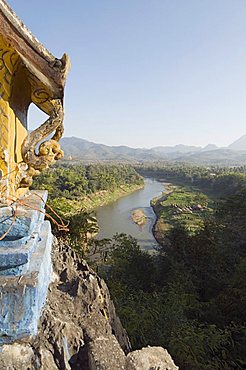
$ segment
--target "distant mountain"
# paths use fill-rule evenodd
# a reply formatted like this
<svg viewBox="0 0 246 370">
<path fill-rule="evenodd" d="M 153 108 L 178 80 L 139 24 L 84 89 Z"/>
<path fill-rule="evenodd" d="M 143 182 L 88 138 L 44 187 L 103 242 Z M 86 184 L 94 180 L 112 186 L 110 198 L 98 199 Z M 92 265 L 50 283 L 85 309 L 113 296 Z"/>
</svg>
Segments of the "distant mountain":
<svg viewBox="0 0 246 370">
<path fill-rule="evenodd" d="M 125 146 L 109 146 L 102 144 L 98 144 L 82 139 L 74 137 L 65 137 L 61 139 L 61 145 L 64 151 L 66 157 L 72 157 L 73 159 L 96 160 L 109 160 L 130 161 L 137 160 L 135 161 L 148 160 L 157 160 L 161 157 L 149 149 L 138 149 L 132 148 Z"/>
<path fill-rule="evenodd" d="M 164 154 L 173 153 L 187 153 L 200 151 L 202 149 L 201 147 L 193 146 L 189 146 L 181 144 L 173 146 L 160 146 L 152 148 L 153 151 L 157 153 L 166 153 Z"/>
<path fill-rule="evenodd" d="M 228 148 L 233 150 L 240 151 L 246 151 L 246 135 L 244 135 L 238 139 L 228 146 Z"/>
<path fill-rule="evenodd" d="M 74 137 L 66 137 L 61 139 L 61 144 L 67 159 L 72 159 L 77 160 L 81 159 L 91 161 L 101 161 L 105 160 L 112 161 L 147 161 L 166 160 L 176 162 L 184 162 L 196 164 L 232 165 L 237 165 L 246 164 L 246 135 L 233 143 L 227 148 L 219 148 L 213 144 L 209 144 L 204 147 L 192 146 L 188 146 L 180 144 L 172 147 L 170 146 L 159 146 L 151 149 L 137 148 L 131 148 L 127 146 L 109 146 L 102 144 L 98 144 L 82 139 Z"/>
<path fill-rule="evenodd" d="M 230 149 L 224 148 L 208 151 L 202 151 L 198 153 L 189 153 L 175 158 L 175 162 L 183 162 L 192 164 L 205 165 L 215 165 L 230 166 L 234 166 L 246 164 L 246 152 L 238 151 L 234 151 Z"/>
<path fill-rule="evenodd" d="M 210 151 L 220 149 L 214 144 L 209 144 L 207 145 L 203 148 L 202 149 L 203 152 L 208 151 Z"/>
<path fill-rule="evenodd" d="M 205 151 L 209 151 L 218 149 L 218 147 L 214 144 L 208 144 L 208 145 L 204 147 L 196 146 L 191 146 L 180 144 L 179 145 L 171 146 L 160 146 L 152 148 L 153 151 L 159 154 L 162 153 L 160 154 L 180 153 L 184 154 L 189 153 L 195 153 Z"/>
</svg>

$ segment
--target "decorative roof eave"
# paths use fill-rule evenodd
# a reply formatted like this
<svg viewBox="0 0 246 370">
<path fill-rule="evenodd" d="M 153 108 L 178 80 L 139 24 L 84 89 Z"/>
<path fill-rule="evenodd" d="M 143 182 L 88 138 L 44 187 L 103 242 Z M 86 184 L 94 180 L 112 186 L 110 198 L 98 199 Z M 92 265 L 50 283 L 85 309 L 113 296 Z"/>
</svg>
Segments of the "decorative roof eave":
<svg viewBox="0 0 246 370">
<path fill-rule="evenodd" d="M 69 69 L 70 65 L 69 57 L 65 53 L 61 59 L 55 58 L 32 34 L 4 0 L 0 0 L 0 32 L 7 40 L 11 45 L 17 51 L 26 67 L 58 98 L 62 98 L 63 96 L 66 75 Z"/>
</svg>

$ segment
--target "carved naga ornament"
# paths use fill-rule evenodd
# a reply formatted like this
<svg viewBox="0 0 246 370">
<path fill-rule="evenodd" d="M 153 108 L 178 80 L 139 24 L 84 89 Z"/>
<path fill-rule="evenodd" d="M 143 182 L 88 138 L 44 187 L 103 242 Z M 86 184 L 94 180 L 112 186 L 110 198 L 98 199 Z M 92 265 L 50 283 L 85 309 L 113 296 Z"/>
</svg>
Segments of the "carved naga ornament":
<svg viewBox="0 0 246 370">
<path fill-rule="evenodd" d="M 55 58 L 29 31 L 4 0 L 0 0 L 0 206 L 8 204 L 25 194 L 32 183 L 32 178 L 38 174 L 56 160 L 62 157 L 63 153 L 58 143 L 63 133 L 63 120 L 64 116 L 63 101 L 65 81 L 70 65 L 69 58 L 65 53 L 61 59 Z M 28 132 L 27 121 L 28 108 L 32 102 L 40 109 L 48 115 L 48 119 L 39 127 L 32 132 Z M 46 139 L 52 135 L 51 139 Z"/>
</svg>

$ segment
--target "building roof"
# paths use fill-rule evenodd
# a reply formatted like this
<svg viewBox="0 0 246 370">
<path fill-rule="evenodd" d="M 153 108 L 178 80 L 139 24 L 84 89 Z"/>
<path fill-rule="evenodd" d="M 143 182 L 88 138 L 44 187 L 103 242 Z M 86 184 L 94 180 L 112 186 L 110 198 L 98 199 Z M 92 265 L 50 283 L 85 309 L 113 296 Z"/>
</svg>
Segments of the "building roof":
<svg viewBox="0 0 246 370">
<path fill-rule="evenodd" d="M 66 75 L 69 69 L 70 65 L 69 57 L 65 53 L 61 59 L 59 59 L 53 56 L 31 33 L 6 2 L 5 0 L 0 0 L 0 25 L 1 23 L 0 33 L 15 50 L 20 56 L 27 69 L 36 77 L 58 98 L 62 98 L 63 96 Z"/>
</svg>

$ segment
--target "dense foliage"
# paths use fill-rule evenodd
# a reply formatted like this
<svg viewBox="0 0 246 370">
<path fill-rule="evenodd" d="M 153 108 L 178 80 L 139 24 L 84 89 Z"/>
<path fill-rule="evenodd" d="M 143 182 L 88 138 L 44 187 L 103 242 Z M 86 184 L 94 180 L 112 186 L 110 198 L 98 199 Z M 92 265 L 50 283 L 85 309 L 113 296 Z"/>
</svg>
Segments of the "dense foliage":
<svg viewBox="0 0 246 370">
<path fill-rule="evenodd" d="M 111 267 L 107 280 L 119 314 L 135 348 L 139 348 L 147 345 L 161 345 L 168 349 L 178 365 L 184 370 L 238 369 L 246 369 L 246 279 L 246 192 L 245 190 L 232 197 L 228 198 L 222 206 L 218 209 L 215 217 L 207 221 L 206 225 L 194 235 L 190 235 L 185 228 L 176 226 L 168 232 L 169 245 L 162 246 L 156 255 L 152 256 L 145 252 L 140 250 L 135 240 L 124 235 L 117 235 L 113 243 L 114 247 L 111 253 L 110 263 Z"/>
<path fill-rule="evenodd" d="M 125 235 L 116 235 L 112 243 L 112 248 L 108 262 L 110 266 L 109 272 L 105 275 L 119 315 L 130 336 L 134 348 L 150 345 L 160 345 L 168 349 L 177 364 L 183 370 L 241 370 L 246 368 L 246 210 L 246 194 L 244 168 L 236 171 L 220 169 L 210 173 L 211 169 L 203 169 L 198 177 L 199 169 L 182 167 L 182 174 L 177 171 L 176 179 L 173 170 L 169 169 L 174 181 L 200 182 L 204 189 L 214 183 L 218 194 L 230 193 L 228 197 L 216 203 L 215 211 L 206 215 L 203 226 L 191 234 L 182 222 L 176 222 L 166 235 L 168 242 L 161 246 L 154 256 L 141 250 L 134 239 Z M 166 173 L 159 171 L 159 177 L 165 178 Z"/>
<path fill-rule="evenodd" d="M 74 199 L 93 193 L 104 190 L 112 191 L 124 184 L 142 184 L 143 182 L 142 178 L 138 174 L 130 165 L 102 165 L 100 164 L 86 165 L 62 165 L 51 168 L 35 178 L 34 187 L 38 189 L 45 189 L 49 191 L 49 195 L 51 199 L 62 197 L 69 199 Z"/>
<path fill-rule="evenodd" d="M 34 189 L 48 190 L 49 194 L 48 204 L 54 208 L 61 216 L 66 218 L 78 213 L 82 210 L 89 212 L 101 205 L 113 200 L 123 194 L 135 189 L 137 187 L 143 185 L 143 179 L 130 165 L 103 165 L 99 164 L 89 165 L 65 165 L 56 166 L 42 173 L 39 177 L 35 178 L 33 186 Z"/>
</svg>

